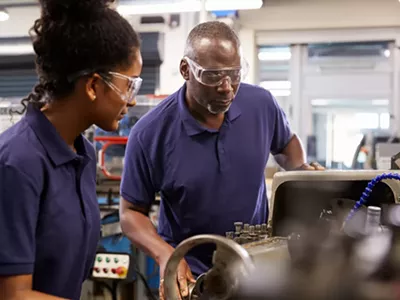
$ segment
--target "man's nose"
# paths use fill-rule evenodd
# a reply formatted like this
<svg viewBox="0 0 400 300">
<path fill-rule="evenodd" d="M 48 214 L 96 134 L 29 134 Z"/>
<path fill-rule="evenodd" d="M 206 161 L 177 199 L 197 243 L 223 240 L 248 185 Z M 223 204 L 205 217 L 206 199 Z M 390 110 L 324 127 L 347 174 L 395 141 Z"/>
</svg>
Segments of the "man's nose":
<svg viewBox="0 0 400 300">
<path fill-rule="evenodd" d="M 230 76 L 229 78 L 228 76 L 223 79 L 218 87 L 218 91 L 221 92 L 229 93 L 230 92 L 233 90 L 232 86 L 232 82 Z"/>
</svg>

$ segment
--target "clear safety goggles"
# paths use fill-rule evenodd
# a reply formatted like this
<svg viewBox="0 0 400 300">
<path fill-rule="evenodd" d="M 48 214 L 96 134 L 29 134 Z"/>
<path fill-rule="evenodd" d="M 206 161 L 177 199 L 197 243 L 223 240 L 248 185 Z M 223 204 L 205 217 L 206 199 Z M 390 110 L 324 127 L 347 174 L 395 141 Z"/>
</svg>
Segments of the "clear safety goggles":
<svg viewBox="0 0 400 300">
<path fill-rule="evenodd" d="M 143 80 L 139 77 L 130 77 L 119 73 L 113 72 L 108 72 L 108 74 L 116 78 L 129 81 L 128 82 L 128 87 L 126 91 L 127 92 L 122 92 L 110 79 L 102 77 L 102 78 L 107 85 L 115 92 L 120 96 L 122 100 L 128 102 L 126 103 L 132 104 L 134 101 L 140 89 Z"/>
<path fill-rule="evenodd" d="M 185 56 L 184 58 L 187 62 L 196 80 L 200 83 L 207 86 L 218 86 L 222 84 L 226 79 L 230 80 L 231 84 L 235 85 L 240 83 L 247 75 L 248 71 L 248 66 L 247 62 L 243 59 L 240 67 L 223 68 L 213 69 L 206 69 L 201 66 L 197 63 L 189 58 Z"/>
</svg>

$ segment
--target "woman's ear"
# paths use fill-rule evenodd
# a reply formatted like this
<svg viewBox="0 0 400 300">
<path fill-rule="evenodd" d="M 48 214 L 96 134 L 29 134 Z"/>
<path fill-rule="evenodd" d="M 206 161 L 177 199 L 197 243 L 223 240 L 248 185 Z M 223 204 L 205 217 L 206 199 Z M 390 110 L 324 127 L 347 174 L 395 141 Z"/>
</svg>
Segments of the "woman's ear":
<svg viewBox="0 0 400 300">
<path fill-rule="evenodd" d="M 86 87 L 86 93 L 88 97 L 92 102 L 96 100 L 97 96 L 98 93 L 100 88 L 99 84 L 102 79 L 101 79 L 100 75 L 96 74 L 94 74 L 87 79 L 85 87 Z"/>
</svg>

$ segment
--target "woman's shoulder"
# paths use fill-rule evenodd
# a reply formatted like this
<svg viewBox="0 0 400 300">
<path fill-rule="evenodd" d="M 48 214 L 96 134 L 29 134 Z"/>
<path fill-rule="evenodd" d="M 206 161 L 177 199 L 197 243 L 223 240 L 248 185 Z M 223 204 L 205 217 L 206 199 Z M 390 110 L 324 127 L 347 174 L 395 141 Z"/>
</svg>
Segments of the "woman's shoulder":
<svg viewBox="0 0 400 300">
<path fill-rule="evenodd" d="M 0 134 L 0 165 L 5 165 L 18 168 L 21 171 L 27 171 L 28 173 L 37 172 L 41 168 L 43 156 L 43 151 L 40 151 L 40 146 L 37 138 L 34 133 L 23 119 Z"/>
</svg>

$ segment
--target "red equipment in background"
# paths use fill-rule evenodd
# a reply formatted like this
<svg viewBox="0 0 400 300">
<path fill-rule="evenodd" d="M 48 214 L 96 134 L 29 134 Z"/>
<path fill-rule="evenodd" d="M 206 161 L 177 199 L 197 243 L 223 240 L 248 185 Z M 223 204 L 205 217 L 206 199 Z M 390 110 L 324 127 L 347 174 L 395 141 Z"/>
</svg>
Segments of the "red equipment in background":
<svg viewBox="0 0 400 300">
<path fill-rule="evenodd" d="M 98 165 L 101 172 L 104 176 L 106 180 L 117 181 L 121 180 L 121 175 L 111 173 L 109 169 L 106 165 L 106 151 L 110 146 L 119 145 L 126 145 L 128 138 L 124 133 L 124 136 L 110 136 L 96 135 L 93 137 L 93 141 L 103 143 L 101 148 L 98 153 Z M 129 109 L 134 112 L 133 115 L 135 115 L 139 118 L 151 109 L 157 105 L 163 100 L 169 96 L 167 95 L 138 95 L 136 98 L 136 106 Z M 122 171 L 122 165 L 118 167 L 120 167 Z"/>
<path fill-rule="evenodd" d="M 128 138 L 129 137 L 123 136 L 124 137 L 118 136 L 96 136 L 95 138 L 94 136 L 94 141 L 100 142 L 104 142 L 101 149 L 98 154 L 98 165 L 100 169 L 106 178 L 110 180 L 121 180 L 121 175 L 115 175 L 111 174 L 105 165 L 105 156 L 107 148 L 108 148 L 113 145 L 126 145 Z"/>
</svg>

